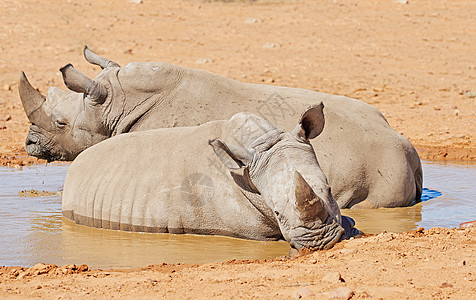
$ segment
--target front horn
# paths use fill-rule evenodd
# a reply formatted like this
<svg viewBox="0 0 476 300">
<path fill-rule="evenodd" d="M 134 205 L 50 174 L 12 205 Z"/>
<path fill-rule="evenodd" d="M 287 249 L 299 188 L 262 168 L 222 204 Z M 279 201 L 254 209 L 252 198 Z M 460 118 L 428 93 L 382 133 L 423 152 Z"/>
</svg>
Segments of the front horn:
<svg viewBox="0 0 476 300">
<path fill-rule="evenodd" d="M 295 171 L 295 195 L 296 199 L 297 209 L 300 214 L 304 219 L 312 221 L 318 218 L 324 223 L 328 215 L 323 202 L 315 193 L 310 185 L 306 181 L 299 172 Z"/>
<path fill-rule="evenodd" d="M 85 58 L 89 63 L 100 66 L 102 69 L 110 67 L 120 67 L 120 65 L 115 62 L 109 60 L 94 53 L 86 46 L 85 45 L 83 52 Z"/>
<path fill-rule="evenodd" d="M 20 72 L 19 87 L 19 93 L 22 103 L 25 112 L 27 116 L 31 123 L 35 123 L 37 120 L 35 112 L 39 112 L 41 107 L 47 98 L 43 95 L 30 84 L 24 72 L 22 71 Z"/>
<path fill-rule="evenodd" d="M 85 75 L 78 71 L 70 64 L 60 69 L 66 86 L 71 90 L 75 92 L 87 94 L 93 102 L 100 104 L 104 102 L 107 97 L 107 90 L 105 86 L 100 83 L 96 81 L 92 80 Z"/>
</svg>

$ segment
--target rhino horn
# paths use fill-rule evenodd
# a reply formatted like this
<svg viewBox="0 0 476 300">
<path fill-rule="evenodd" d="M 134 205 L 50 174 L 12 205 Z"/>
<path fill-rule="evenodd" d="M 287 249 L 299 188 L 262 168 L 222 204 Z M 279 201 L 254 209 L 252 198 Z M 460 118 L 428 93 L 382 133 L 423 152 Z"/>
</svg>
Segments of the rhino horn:
<svg viewBox="0 0 476 300">
<path fill-rule="evenodd" d="M 66 86 L 71 90 L 75 92 L 87 94 L 94 103 L 101 104 L 104 102 L 107 96 L 107 90 L 105 86 L 100 83 L 89 78 L 85 75 L 78 71 L 70 64 L 69 64 L 64 67 L 60 69 Z"/>
<path fill-rule="evenodd" d="M 41 112 L 41 107 L 47 98 L 43 95 L 30 84 L 23 70 L 20 74 L 19 85 L 19 94 L 26 114 L 31 123 L 35 123 L 38 122 L 39 113 Z"/>
<path fill-rule="evenodd" d="M 85 58 L 89 63 L 100 66 L 102 69 L 110 67 L 120 67 L 120 65 L 115 62 L 109 60 L 94 53 L 86 46 L 85 45 L 83 52 Z"/>
<path fill-rule="evenodd" d="M 306 220 L 312 221 L 316 219 L 320 219 L 323 223 L 325 221 L 328 215 L 323 202 L 314 192 L 312 188 L 306 181 L 299 172 L 295 171 L 295 195 L 296 199 L 297 209 L 300 215 Z"/>
</svg>

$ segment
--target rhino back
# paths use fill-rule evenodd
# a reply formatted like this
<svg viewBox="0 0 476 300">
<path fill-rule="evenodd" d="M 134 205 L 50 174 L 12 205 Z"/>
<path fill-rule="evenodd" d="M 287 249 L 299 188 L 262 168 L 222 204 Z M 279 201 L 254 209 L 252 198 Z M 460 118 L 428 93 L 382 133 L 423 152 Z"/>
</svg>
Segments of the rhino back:
<svg viewBox="0 0 476 300">
<path fill-rule="evenodd" d="M 227 121 L 214 121 L 199 127 L 162 129 L 120 135 L 93 146 L 80 154 L 70 167 L 66 178 L 63 196 L 63 214 L 79 224 L 101 228 L 133 231 L 207 234 L 231 236 L 264 240 L 280 238 L 279 229 L 271 223 L 247 200 L 218 161 L 208 143 L 209 139 L 228 134 L 229 128 Z"/>
<path fill-rule="evenodd" d="M 373 207 L 405 206 L 418 199 L 422 181 L 421 164 L 417 153 L 409 141 L 393 130 L 379 111 L 374 107 L 361 101 L 342 96 L 332 95 L 299 88 L 281 87 L 269 85 L 243 83 L 201 70 L 174 67 L 180 76 L 170 93 L 162 96 L 161 104 L 152 108 L 131 130 L 138 131 L 153 128 L 197 125 L 213 119 L 230 118 L 235 112 L 248 111 L 258 114 L 279 128 L 288 131 L 292 130 L 301 113 L 310 105 L 315 105 L 322 101 L 325 106 L 326 123 L 322 134 L 312 141 L 316 154 L 333 190 L 335 198 L 341 207 L 349 207 L 366 200 Z"/>
</svg>

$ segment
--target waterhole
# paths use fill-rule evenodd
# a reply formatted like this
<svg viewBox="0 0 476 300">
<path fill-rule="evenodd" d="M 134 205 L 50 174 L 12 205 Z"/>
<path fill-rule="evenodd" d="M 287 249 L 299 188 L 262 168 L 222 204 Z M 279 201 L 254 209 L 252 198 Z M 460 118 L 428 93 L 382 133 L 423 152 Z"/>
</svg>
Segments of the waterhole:
<svg viewBox="0 0 476 300">
<path fill-rule="evenodd" d="M 253 259 L 274 258 L 288 253 L 289 245 L 285 242 L 262 242 L 220 237 L 185 235 L 132 233 L 97 229 L 77 225 L 62 217 L 60 192 L 62 188 L 67 170 L 69 164 L 49 164 L 26 167 L 22 169 L 0 168 L 0 227 L 2 231 L 0 235 L 0 265 L 13 265 L 30 266 L 41 262 L 59 265 L 84 263 L 93 268 L 122 268 L 164 263 L 203 263 L 221 261 L 232 259 Z M 463 165 L 444 163 L 424 162 L 424 187 L 443 193 L 439 197 L 405 208 L 364 210 L 343 210 L 342 213 L 355 219 L 357 228 L 367 233 L 376 233 L 384 231 L 399 232 L 411 230 L 419 227 L 430 228 L 435 226 L 451 228 L 456 227 L 462 222 L 476 220 L 476 164 Z"/>
</svg>

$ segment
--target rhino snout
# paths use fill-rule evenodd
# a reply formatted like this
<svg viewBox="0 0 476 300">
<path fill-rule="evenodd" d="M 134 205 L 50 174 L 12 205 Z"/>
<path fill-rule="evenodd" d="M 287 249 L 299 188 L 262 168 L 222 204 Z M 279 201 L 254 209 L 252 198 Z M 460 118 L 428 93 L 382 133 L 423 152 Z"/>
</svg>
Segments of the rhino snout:
<svg viewBox="0 0 476 300">
<path fill-rule="evenodd" d="M 29 134 L 26 139 L 25 143 L 27 152 L 29 155 L 38 157 L 40 154 L 40 139 L 39 137 L 35 135 Z"/>
<path fill-rule="evenodd" d="M 28 135 L 26 141 L 26 146 L 28 146 L 34 144 L 38 144 L 39 142 L 39 138 L 35 136 L 31 135 Z"/>
<path fill-rule="evenodd" d="M 299 228 L 293 233 L 294 236 L 290 238 L 289 242 L 292 247 L 300 251 L 306 249 L 311 251 L 320 250 L 324 250 L 332 248 L 334 244 L 340 241 L 346 230 L 337 222 L 333 221 L 320 228 L 311 229 L 307 229 Z"/>
</svg>

